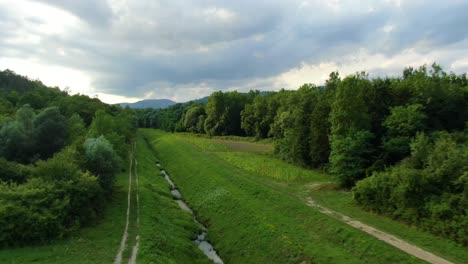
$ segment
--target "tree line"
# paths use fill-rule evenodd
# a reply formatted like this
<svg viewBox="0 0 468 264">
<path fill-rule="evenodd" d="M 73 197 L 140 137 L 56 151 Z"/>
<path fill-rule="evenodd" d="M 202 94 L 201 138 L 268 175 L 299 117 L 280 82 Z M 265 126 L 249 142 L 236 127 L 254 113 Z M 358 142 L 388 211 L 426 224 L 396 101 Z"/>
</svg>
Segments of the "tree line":
<svg viewBox="0 0 468 264">
<path fill-rule="evenodd" d="M 57 88 L 50 88 L 41 83 L 16 74 L 10 70 L 0 71 L 0 246 L 13 246 L 47 242 L 53 239 L 60 238 L 78 231 L 80 227 L 94 223 L 100 216 L 107 202 L 111 198 L 116 172 L 126 168 L 121 161 L 126 160 L 130 144 L 136 130 L 136 119 L 133 110 L 108 105 L 83 95 L 71 95 Z"/>
<path fill-rule="evenodd" d="M 343 188 L 352 188 L 356 202 L 366 208 L 419 226 L 436 234 L 448 237 L 466 245 L 468 225 L 467 137 L 468 111 L 468 80 L 466 74 L 447 73 L 437 63 L 429 67 L 405 68 L 401 77 L 371 78 L 364 71 L 342 78 L 338 72 L 332 72 L 323 87 L 305 83 L 298 90 L 263 93 L 252 91 L 248 93 L 228 92 L 216 92 L 210 95 L 207 104 L 198 103 L 178 104 L 166 109 L 144 109 L 136 112 L 139 126 L 156 128 L 176 132 L 188 132 L 212 135 L 235 135 L 274 139 L 275 155 L 285 160 L 309 168 L 320 168 L 326 170 L 336 177 Z"/>
</svg>

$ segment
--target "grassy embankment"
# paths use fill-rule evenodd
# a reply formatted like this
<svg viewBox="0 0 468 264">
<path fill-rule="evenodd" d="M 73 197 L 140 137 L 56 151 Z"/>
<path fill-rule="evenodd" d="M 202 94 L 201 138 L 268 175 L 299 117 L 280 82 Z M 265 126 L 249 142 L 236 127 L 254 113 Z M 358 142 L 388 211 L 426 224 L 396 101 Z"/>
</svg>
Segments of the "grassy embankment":
<svg viewBox="0 0 468 264">
<path fill-rule="evenodd" d="M 181 210 L 174 201 L 171 194 L 169 185 L 161 175 L 159 169 L 156 165 L 156 159 L 153 151 L 140 134 L 137 141 L 137 171 L 140 181 L 140 204 L 141 208 L 140 223 L 140 248 L 137 260 L 138 263 L 210 263 L 210 262 L 197 247 L 193 240 L 199 231 L 199 227 L 194 223 L 191 215 Z"/>
<path fill-rule="evenodd" d="M 213 154 L 239 168 L 253 173 L 266 179 L 259 181 L 259 183 L 283 192 L 288 195 L 293 195 L 304 202 L 309 196 L 320 204 L 384 231 L 397 236 L 411 243 L 456 263 L 463 263 L 468 257 L 468 250 L 450 240 L 439 237 L 385 217 L 362 210 L 353 201 L 351 192 L 336 189 L 336 180 L 330 175 L 316 170 L 308 170 L 279 160 L 268 154 L 268 147 L 261 145 L 248 147 L 245 143 L 235 146 L 234 142 L 204 139 L 189 136 L 184 138 L 200 148 Z M 258 148 L 263 146 L 263 150 Z"/>
<path fill-rule="evenodd" d="M 232 157 L 220 158 L 231 150 L 225 145 L 205 139 L 164 133 L 156 130 L 140 130 L 144 135 L 150 139 L 160 159 L 198 217 L 209 229 L 208 236 L 225 262 L 230 263 L 349 263 L 419 263 L 419 260 L 331 217 L 324 215 L 309 207 L 293 193 L 289 192 L 287 184 L 277 184 L 269 177 L 259 177 L 255 172 L 255 168 L 240 168 L 243 166 L 235 166 Z M 299 180 L 307 176 L 306 170 L 294 167 L 299 171 L 303 171 L 303 176 L 292 173 L 287 181 Z M 328 180 L 324 175 L 314 175 L 319 180 Z M 260 166 L 259 161 L 251 161 Z M 246 160 L 252 160 L 251 156 Z"/>
<path fill-rule="evenodd" d="M 155 164 L 155 158 L 153 153 L 140 135 L 137 140 L 137 151 L 136 155 L 137 163 L 136 171 L 139 177 L 140 185 L 140 249 L 136 263 L 210 263 L 192 241 L 198 231 L 197 227 L 188 213 L 182 211 L 172 199 L 169 186 L 160 173 Z M 117 253 L 125 226 L 127 205 L 128 175 L 128 167 L 126 171 L 118 174 L 114 193 L 111 201 L 105 210 L 103 218 L 96 225 L 82 229 L 78 235 L 65 239 L 55 241 L 47 245 L 39 245 L 21 248 L 5 249 L 0 250 L 0 263 L 112 263 Z M 132 201 L 127 246 L 124 252 L 122 263 L 127 263 L 130 257 L 136 234 L 135 177 L 133 177 Z"/>
</svg>

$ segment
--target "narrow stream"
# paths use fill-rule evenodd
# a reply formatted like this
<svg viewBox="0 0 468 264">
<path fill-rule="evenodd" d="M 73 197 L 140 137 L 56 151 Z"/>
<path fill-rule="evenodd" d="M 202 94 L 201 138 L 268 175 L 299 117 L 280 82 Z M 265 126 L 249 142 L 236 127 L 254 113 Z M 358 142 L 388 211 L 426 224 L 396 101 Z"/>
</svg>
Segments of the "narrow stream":
<svg viewBox="0 0 468 264">
<path fill-rule="evenodd" d="M 196 223 L 201 227 L 202 231 L 197 237 L 194 241 L 198 246 L 201 251 L 210 259 L 216 264 L 224 264 L 223 262 L 215 250 L 210 242 L 206 240 L 207 228 L 197 220 L 189 206 L 182 200 L 182 196 L 181 194 L 165 170 L 161 170 L 161 172 L 164 176 L 164 177 L 171 187 L 171 192 L 176 201 L 181 209 L 191 214 L 195 223 Z M 157 165 L 158 167 L 162 167 L 158 162 Z"/>
</svg>

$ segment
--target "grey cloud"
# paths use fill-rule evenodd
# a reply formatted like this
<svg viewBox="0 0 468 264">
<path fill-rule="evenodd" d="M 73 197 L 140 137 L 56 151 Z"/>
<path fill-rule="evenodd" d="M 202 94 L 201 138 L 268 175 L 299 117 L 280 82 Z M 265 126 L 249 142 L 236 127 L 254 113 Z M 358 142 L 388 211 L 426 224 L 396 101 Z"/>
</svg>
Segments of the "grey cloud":
<svg viewBox="0 0 468 264">
<path fill-rule="evenodd" d="M 71 13 L 72 14 L 86 22 L 94 26 L 105 26 L 109 24 L 109 20 L 112 16 L 112 11 L 110 7 L 107 3 L 107 1 L 97 0 L 35 0 L 35 1 L 44 3 L 55 7 Z"/>
<path fill-rule="evenodd" d="M 220 89 L 232 87 L 268 89 L 272 84 L 267 80 L 263 83 L 253 80 L 266 79 L 298 66 L 303 62 L 314 63 L 351 54 L 361 49 L 392 55 L 426 40 L 429 50 L 466 40 L 468 33 L 464 26 L 468 23 L 468 18 L 465 14 L 468 7 L 467 1 L 445 2 L 430 1 L 429 3 L 404 5 L 400 8 L 389 4 L 369 1 L 365 7 L 359 7 L 353 2 L 346 2 L 338 11 L 314 1 L 304 6 L 305 1 L 139 1 L 75 1 L 41 0 L 40 2 L 65 10 L 86 22 L 86 26 L 60 35 L 42 35 L 40 47 L 26 45 L 13 46 L 0 39 L 1 56 L 32 56 L 51 63 L 81 70 L 91 75 L 96 91 L 137 97 L 160 87 L 167 95 L 169 88 L 181 93 L 201 83 Z M 19 18 L 3 13 L 0 6 L 0 33 L 8 38 L 27 33 L 14 31 Z M 387 26 L 394 27 L 388 33 L 382 29 Z M 67 55 L 58 53 L 63 50 Z"/>
</svg>

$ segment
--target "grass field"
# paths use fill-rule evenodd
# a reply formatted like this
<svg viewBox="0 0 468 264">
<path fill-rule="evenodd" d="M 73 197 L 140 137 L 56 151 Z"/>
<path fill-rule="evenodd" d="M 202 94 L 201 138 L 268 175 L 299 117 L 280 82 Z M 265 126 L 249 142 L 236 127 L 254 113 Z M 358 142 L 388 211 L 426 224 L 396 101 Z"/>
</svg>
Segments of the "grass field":
<svg viewBox="0 0 468 264">
<path fill-rule="evenodd" d="M 335 219 L 322 214 L 306 205 L 295 193 L 288 192 L 293 187 L 292 183 L 284 183 L 280 176 L 257 175 L 254 168 L 238 160 L 236 165 L 228 160 L 225 153 L 231 151 L 223 145 L 212 141 L 201 140 L 183 135 L 169 134 L 154 130 L 140 130 L 151 141 L 161 161 L 186 198 L 187 203 L 193 208 L 199 219 L 209 228 L 208 236 L 226 263 L 402 263 L 417 263 L 421 261 Z M 299 183 L 308 177 L 312 180 L 328 181 L 327 177 L 317 172 L 304 174 L 296 179 Z M 279 161 L 271 165 L 279 167 L 285 164 Z M 288 171 L 292 168 L 287 167 L 282 170 Z M 252 156 L 247 156 L 246 160 L 251 160 Z M 231 155 L 240 155 L 238 151 Z M 298 172 L 303 169 L 295 168 Z M 267 159 L 274 159 L 266 155 Z"/>
</svg>

